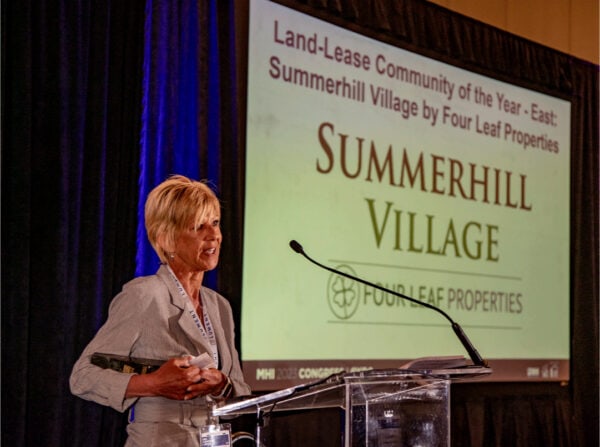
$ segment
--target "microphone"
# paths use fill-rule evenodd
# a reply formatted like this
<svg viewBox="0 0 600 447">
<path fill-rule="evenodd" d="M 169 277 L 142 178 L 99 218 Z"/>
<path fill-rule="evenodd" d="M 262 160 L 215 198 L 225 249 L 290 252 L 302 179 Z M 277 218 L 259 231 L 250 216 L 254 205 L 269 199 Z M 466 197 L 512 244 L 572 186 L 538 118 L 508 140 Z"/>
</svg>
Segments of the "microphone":
<svg viewBox="0 0 600 447">
<path fill-rule="evenodd" d="M 466 334 L 458 323 L 453 320 L 448 314 L 441 309 L 428 303 L 420 301 L 414 298 L 386 288 L 338 270 L 326 266 L 313 259 L 306 254 L 301 244 L 295 240 L 291 240 L 289 244 L 292 249 L 303 256 L 312 263 L 324 269 L 336 274 L 340 275 L 399 297 L 420 305 L 431 309 L 443 315 L 450 323 L 454 332 L 469 355 L 475 366 L 488 367 L 487 363 L 480 355 L 468 338 Z"/>
</svg>

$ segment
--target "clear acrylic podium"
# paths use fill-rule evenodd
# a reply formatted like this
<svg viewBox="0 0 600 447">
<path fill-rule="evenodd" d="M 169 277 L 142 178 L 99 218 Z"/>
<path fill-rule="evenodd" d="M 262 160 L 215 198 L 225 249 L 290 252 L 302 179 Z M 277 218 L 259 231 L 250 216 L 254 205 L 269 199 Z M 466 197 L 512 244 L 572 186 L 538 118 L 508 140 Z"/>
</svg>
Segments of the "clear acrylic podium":
<svg viewBox="0 0 600 447">
<path fill-rule="evenodd" d="M 488 369 L 479 367 L 456 370 L 432 371 L 390 370 L 374 370 L 358 373 L 338 374 L 321 381 L 280 390 L 275 392 L 230 403 L 213 409 L 214 416 L 223 417 L 254 413 L 257 421 L 255 437 L 257 446 L 273 447 L 265 445 L 264 420 L 276 412 L 303 410 L 316 411 L 327 408 L 339 408 L 344 413 L 339 445 L 347 447 L 438 446 L 450 447 L 450 381 L 458 378 L 466 378 L 489 373 Z"/>
</svg>

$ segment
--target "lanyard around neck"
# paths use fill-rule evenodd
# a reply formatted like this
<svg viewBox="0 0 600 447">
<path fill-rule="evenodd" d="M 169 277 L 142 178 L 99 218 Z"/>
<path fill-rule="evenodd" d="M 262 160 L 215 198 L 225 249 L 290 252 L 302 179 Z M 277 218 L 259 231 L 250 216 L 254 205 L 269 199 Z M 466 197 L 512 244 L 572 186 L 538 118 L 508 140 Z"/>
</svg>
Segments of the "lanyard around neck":
<svg viewBox="0 0 600 447">
<path fill-rule="evenodd" d="M 204 324 L 203 326 L 196 311 L 192 306 L 189 306 L 189 314 L 194 322 L 194 323 L 199 330 L 202 337 L 208 341 L 211 348 L 213 358 L 215 365 L 219 365 L 218 356 L 218 350 L 215 333 L 207 311 L 203 311 L 203 316 Z M 167 268 L 173 281 L 182 297 L 186 298 L 186 303 L 191 303 L 192 301 L 179 280 L 170 267 L 167 264 Z M 202 297 L 200 297 L 201 303 L 202 301 Z"/>
</svg>

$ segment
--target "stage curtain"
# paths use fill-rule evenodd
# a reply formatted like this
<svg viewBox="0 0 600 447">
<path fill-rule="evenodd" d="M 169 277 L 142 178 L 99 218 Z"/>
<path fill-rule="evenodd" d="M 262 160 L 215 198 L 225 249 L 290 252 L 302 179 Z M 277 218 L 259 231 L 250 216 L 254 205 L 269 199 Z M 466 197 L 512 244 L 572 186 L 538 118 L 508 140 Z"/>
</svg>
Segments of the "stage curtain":
<svg viewBox="0 0 600 447">
<path fill-rule="evenodd" d="M 94 2 L 89 0 L 27 1 L 2 4 L 2 196 L 2 445 L 91 446 L 123 445 L 127 416 L 70 395 L 68 380 L 73 363 L 105 319 L 110 301 L 125 282 L 140 274 L 155 272 L 158 258 L 148 251 L 140 211 L 148 191 L 168 175 L 177 173 L 210 180 L 220 197 L 225 195 L 223 225 L 225 258 L 232 258 L 207 280 L 226 295 L 241 269 L 241 238 L 238 221 L 241 217 L 243 174 L 239 97 L 243 76 L 238 71 L 237 35 L 233 1 L 116 1 Z M 232 298 L 235 317 L 239 322 L 239 296 Z"/>
<path fill-rule="evenodd" d="M 200 41 L 198 33 L 198 9 L 195 1 L 167 2 L 148 0 L 146 4 L 144 47 L 142 115 L 142 126 L 139 163 L 140 167 L 136 269 L 136 276 L 155 274 L 160 262 L 148 241 L 144 224 L 144 206 L 146 198 L 151 189 L 171 175 L 180 174 L 195 179 L 199 179 L 199 144 L 197 120 L 198 62 Z"/>
<path fill-rule="evenodd" d="M 222 223 L 223 243 L 219 269 L 206 273 L 204 284 L 219 291 L 231 301 L 235 323 L 239 326 L 240 292 L 234 279 L 241 275 L 241 235 L 243 172 L 243 142 L 241 133 L 240 102 L 245 102 L 240 85 L 244 77 L 238 68 L 238 32 L 235 12 L 239 2 L 221 0 L 168 2 L 148 0 L 146 4 L 144 50 L 142 116 L 139 195 L 137 229 L 136 276 L 155 273 L 160 262 L 146 238 L 143 215 L 145 199 L 152 188 L 172 174 L 182 174 L 192 178 L 206 180 L 223 201 Z"/>
<path fill-rule="evenodd" d="M 134 273 L 139 146 L 144 10 L 142 1 L 26 0 L 2 2 L 2 400 L 2 446 L 112 446 L 122 444 L 124 415 L 71 396 L 67 382 L 74 362 L 105 318 L 109 300 Z"/>
</svg>

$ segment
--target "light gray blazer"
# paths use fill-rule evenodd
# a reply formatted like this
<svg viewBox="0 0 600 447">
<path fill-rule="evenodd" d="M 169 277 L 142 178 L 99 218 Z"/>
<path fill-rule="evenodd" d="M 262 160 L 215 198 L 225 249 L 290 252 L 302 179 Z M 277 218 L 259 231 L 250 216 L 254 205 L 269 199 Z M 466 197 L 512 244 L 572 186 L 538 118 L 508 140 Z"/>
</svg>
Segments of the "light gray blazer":
<svg viewBox="0 0 600 447">
<path fill-rule="evenodd" d="M 201 336 L 191 316 L 192 305 L 189 299 L 181 295 L 171 277 L 167 267 L 162 265 L 155 275 L 137 278 L 127 283 L 111 303 L 107 320 L 85 349 L 73 368 L 70 379 L 71 392 L 82 398 L 106 405 L 124 413 L 137 400 L 136 407 L 156 408 L 161 406 L 170 407 L 177 401 L 159 397 L 125 399 L 125 393 L 131 374 L 104 369 L 91 364 L 90 359 L 93 352 L 98 352 L 142 358 L 166 360 L 170 358 L 186 355 L 196 356 L 204 352 L 211 353 L 210 348 Z M 250 390 L 244 379 L 234 341 L 234 326 L 231 308 L 227 300 L 213 290 L 203 287 L 201 293 L 204 310 L 209 316 L 214 328 L 220 360 L 219 369 L 231 378 L 235 395 L 250 395 Z M 207 406 L 203 397 L 186 402 L 188 406 L 198 400 L 197 405 Z"/>
</svg>

